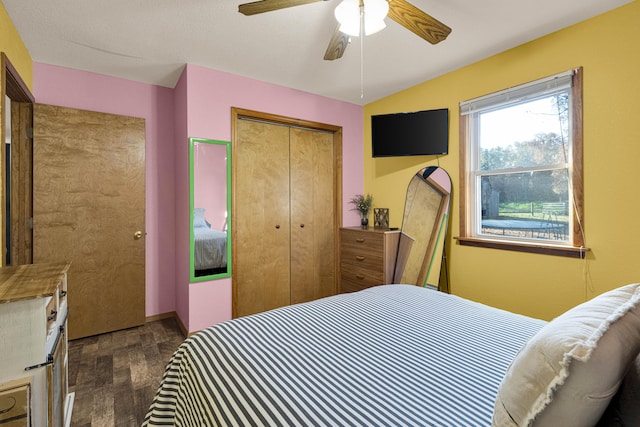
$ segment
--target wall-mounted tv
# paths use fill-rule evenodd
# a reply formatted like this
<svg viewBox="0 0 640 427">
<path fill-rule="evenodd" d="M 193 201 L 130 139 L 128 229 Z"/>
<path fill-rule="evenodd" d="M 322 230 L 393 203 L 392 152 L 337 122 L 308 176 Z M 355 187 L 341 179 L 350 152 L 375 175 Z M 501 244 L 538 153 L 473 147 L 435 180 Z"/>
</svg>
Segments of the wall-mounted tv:
<svg viewBox="0 0 640 427">
<path fill-rule="evenodd" d="M 372 157 L 414 156 L 427 155 L 439 155 L 448 153 L 449 119 L 448 109 L 440 109 L 379 115 L 373 115 L 371 119 L 372 139 Z"/>
</svg>

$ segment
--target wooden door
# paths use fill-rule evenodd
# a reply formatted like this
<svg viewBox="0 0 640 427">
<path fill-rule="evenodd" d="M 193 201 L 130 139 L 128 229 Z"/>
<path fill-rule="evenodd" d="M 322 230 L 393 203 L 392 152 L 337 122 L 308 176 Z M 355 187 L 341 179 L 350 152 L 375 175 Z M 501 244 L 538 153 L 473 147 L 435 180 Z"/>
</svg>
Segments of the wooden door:
<svg viewBox="0 0 640 427">
<path fill-rule="evenodd" d="M 234 149 L 234 215 L 233 274 L 235 283 L 233 299 L 234 317 L 240 317 L 290 304 L 290 282 L 289 269 L 290 247 L 289 186 L 289 127 L 248 120 L 238 120 L 236 124 L 236 143 Z"/>
<path fill-rule="evenodd" d="M 33 235 L 30 222 L 32 217 L 32 142 L 28 132 L 33 126 L 32 104 L 27 102 L 19 102 L 11 101 L 11 154 L 7 157 L 11 172 L 10 196 L 10 221 L 11 225 L 10 236 L 10 247 L 9 256 L 4 259 L 10 265 L 32 264 L 32 241 Z"/>
<path fill-rule="evenodd" d="M 333 143 L 333 134 L 326 132 L 291 127 L 290 136 L 290 171 L 291 193 L 290 199 L 291 215 L 291 303 L 300 303 L 336 294 L 335 259 L 335 215 L 333 203 L 335 182 Z"/>
<path fill-rule="evenodd" d="M 34 205 L 34 238 L 33 251 L 34 263 L 70 261 L 71 265 L 68 274 L 69 338 L 73 339 L 141 325 L 145 322 L 145 240 L 134 234 L 139 231 L 144 237 L 145 193 L 145 124 L 143 119 L 37 104 L 34 107 Z"/>
</svg>

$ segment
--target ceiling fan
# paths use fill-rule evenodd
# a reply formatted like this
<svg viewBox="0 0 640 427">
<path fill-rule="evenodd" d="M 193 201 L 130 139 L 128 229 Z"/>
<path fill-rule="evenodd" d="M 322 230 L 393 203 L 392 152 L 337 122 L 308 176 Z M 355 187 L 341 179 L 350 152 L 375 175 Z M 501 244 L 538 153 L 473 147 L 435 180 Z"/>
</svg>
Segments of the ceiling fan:
<svg viewBox="0 0 640 427">
<path fill-rule="evenodd" d="M 388 12 L 387 16 L 401 25 L 432 44 L 437 44 L 446 38 L 451 32 L 451 28 L 404 0 L 386 0 L 388 4 Z M 251 15 L 322 1 L 329 0 L 261 0 L 239 5 L 239 12 L 245 15 Z M 340 31 L 341 24 L 339 22 L 330 41 L 324 57 L 325 60 L 335 60 L 342 56 L 349 42 L 349 35 Z M 360 8 L 365 4 L 367 0 L 359 0 Z"/>
</svg>

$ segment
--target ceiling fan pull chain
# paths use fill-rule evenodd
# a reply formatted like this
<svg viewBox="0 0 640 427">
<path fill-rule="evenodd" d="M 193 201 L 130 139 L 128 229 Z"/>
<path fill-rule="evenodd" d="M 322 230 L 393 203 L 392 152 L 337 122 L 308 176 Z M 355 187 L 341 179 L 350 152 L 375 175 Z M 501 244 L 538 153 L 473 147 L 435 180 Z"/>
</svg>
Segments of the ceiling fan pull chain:
<svg viewBox="0 0 640 427">
<path fill-rule="evenodd" d="M 363 99 L 364 97 L 364 37 L 365 31 L 364 27 L 365 23 L 364 14 L 365 13 L 364 6 L 364 0 L 360 0 L 359 4 L 360 14 L 360 42 L 361 46 L 360 55 L 360 66 L 361 88 L 360 98 Z"/>
</svg>

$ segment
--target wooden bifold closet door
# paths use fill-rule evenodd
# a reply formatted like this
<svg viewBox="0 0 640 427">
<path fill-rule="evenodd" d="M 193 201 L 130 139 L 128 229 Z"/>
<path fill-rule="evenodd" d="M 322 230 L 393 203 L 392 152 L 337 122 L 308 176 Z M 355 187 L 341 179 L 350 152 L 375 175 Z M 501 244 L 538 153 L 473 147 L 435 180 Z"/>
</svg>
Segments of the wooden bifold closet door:
<svg viewBox="0 0 640 427">
<path fill-rule="evenodd" d="M 327 132 L 239 118 L 236 122 L 234 200 L 234 246 L 233 269 L 234 291 L 233 300 L 234 318 L 295 303 L 304 302 L 331 295 L 336 293 L 336 180 L 334 134 Z"/>
</svg>

